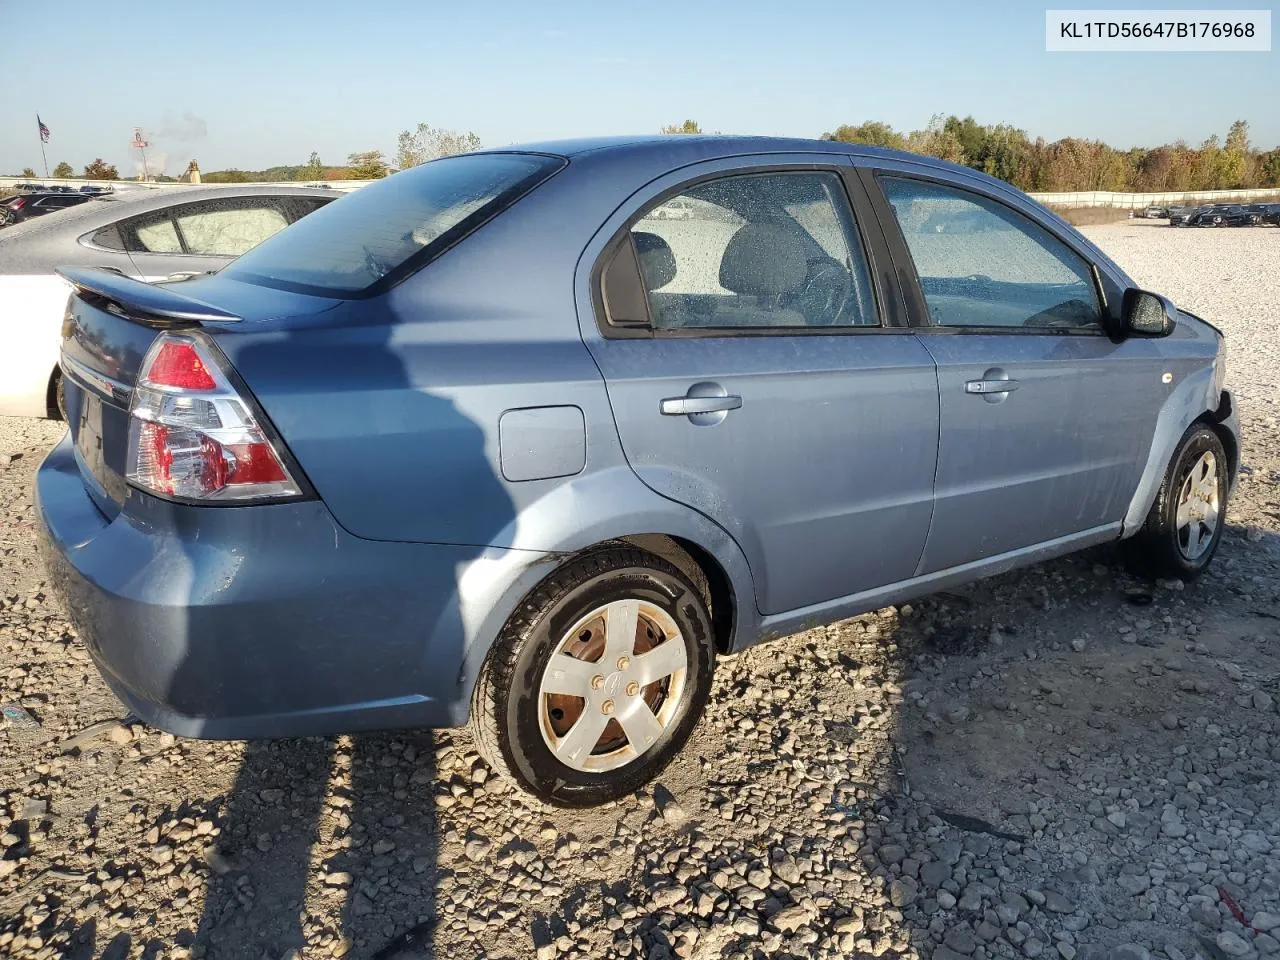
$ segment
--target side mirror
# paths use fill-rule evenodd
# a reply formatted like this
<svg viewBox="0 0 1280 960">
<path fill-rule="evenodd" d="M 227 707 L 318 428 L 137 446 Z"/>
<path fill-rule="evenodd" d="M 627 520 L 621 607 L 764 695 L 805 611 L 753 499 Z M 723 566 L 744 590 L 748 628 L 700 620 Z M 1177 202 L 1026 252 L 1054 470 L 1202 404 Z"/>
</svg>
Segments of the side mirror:
<svg viewBox="0 0 1280 960">
<path fill-rule="evenodd" d="M 1121 306 L 1121 337 L 1159 338 L 1167 336 L 1173 331 L 1176 322 L 1177 310 L 1174 304 L 1163 296 L 1136 288 L 1129 288 L 1124 293 Z"/>
</svg>

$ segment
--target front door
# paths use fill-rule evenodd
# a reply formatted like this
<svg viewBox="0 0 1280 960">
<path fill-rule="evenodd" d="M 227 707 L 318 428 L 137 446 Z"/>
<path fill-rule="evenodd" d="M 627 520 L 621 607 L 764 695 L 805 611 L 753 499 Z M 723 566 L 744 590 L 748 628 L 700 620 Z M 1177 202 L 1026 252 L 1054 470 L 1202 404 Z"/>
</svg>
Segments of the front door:
<svg viewBox="0 0 1280 960">
<path fill-rule="evenodd" d="M 1169 388 L 1162 381 L 1164 365 L 1155 341 L 1135 339 L 1116 344 L 1105 333 L 1098 289 L 1089 262 L 1046 228 L 997 200 L 950 185 L 884 173 L 876 177 L 913 262 L 928 316 L 919 334 L 937 363 L 940 401 L 940 444 L 933 521 L 920 573 L 928 573 L 1118 523 L 1123 517 L 1146 463 L 1156 417 Z"/>
<path fill-rule="evenodd" d="M 640 212 L 605 255 L 603 307 L 628 324 L 617 333 L 588 339 L 603 372 L 626 456 L 641 479 L 657 492 L 701 511 L 734 536 L 751 565 L 760 611 L 774 615 L 911 577 L 923 550 L 931 512 L 938 420 L 935 366 L 925 346 L 906 328 L 885 327 L 881 306 L 887 291 L 877 288 L 860 225 L 850 205 L 845 179 L 832 170 L 758 170 L 700 180 Z M 628 290 L 636 288 L 640 303 L 627 309 Z M 641 282 L 626 282 L 631 269 Z"/>
</svg>

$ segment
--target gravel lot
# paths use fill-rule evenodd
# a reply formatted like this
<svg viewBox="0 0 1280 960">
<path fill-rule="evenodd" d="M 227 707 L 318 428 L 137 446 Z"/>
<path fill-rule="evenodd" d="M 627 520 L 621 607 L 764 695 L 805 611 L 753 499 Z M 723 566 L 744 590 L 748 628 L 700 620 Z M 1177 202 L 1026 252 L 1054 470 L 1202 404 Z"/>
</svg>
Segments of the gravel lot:
<svg viewBox="0 0 1280 960">
<path fill-rule="evenodd" d="M 27 957 L 572 957 L 710 958 L 892 956 L 946 960 L 1004 957 L 1129 960 L 1280 956 L 1280 392 L 1280 229 L 1174 230 L 1137 222 L 1087 230 L 1139 279 L 1226 329 L 1245 442 L 1243 473 L 1216 566 L 1198 585 L 1136 583 L 1122 573 L 1113 549 L 1103 549 L 789 638 L 720 662 L 709 716 L 657 790 L 601 810 L 570 814 L 538 807 L 488 775 L 465 733 L 448 731 L 245 745 L 180 741 L 127 720 L 82 653 L 34 557 L 29 483 L 42 452 L 61 433 L 56 425 L 0 419 L 0 703 L 25 707 L 39 727 L 0 726 L 0 956 Z"/>
</svg>

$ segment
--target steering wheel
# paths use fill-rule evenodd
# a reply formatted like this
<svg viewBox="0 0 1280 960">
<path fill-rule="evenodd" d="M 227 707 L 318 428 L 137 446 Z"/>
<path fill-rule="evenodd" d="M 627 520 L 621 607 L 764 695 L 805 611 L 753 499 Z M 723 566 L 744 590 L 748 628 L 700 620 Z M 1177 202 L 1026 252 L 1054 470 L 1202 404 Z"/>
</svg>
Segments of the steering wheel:
<svg viewBox="0 0 1280 960">
<path fill-rule="evenodd" d="M 795 306 L 808 320 L 816 321 L 815 325 L 838 325 L 855 293 L 853 281 L 847 270 L 832 258 L 820 261 L 811 268 L 811 274 L 796 297 Z"/>
</svg>

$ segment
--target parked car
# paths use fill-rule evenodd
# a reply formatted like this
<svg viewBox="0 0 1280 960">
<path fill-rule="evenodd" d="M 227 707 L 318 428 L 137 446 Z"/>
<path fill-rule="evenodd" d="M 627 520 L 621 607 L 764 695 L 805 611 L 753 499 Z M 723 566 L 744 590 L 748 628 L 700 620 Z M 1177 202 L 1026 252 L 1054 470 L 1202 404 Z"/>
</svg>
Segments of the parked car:
<svg viewBox="0 0 1280 960">
<path fill-rule="evenodd" d="M 1192 221 L 1200 212 L 1206 208 L 1199 206 L 1190 206 L 1188 207 L 1171 208 L 1169 212 L 1169 225 L 1176 227 L 1192 226 Z"/>
<path fill-rule="evenodd" d="M 1280 203 L 1263 203 L 1248 206 L 1246 209 L 1249 213 L 1257 217 L 1258 224 L 1271 224 L 1280 225 Z"/>
<path fill-rule="evenodd" d="M 79 192 L 93 195 L 111 193 L 114 189 L 109 185 L 86 184 L 79 187 Z"/>
<path fill-rule="evenodd" d="M 1255 225 L 1260 221 L 1257 216 L 1248 212 L 1243 206 L 1230 204 L 1212 205 L 1199 212 L 1193 220 L 1192 225 L 1202 227 L 1226 227 Z"/>
<path fill-rule="evenodd" d="M 88 201 L 91 197 L 79 194 L 68 194 L 57 192 L 44 192 L 15 197 L 7 201 L 0 213 L 3 218 L 3 225 L 9 225 L 65 209 Z"/>
<path fill-rule="evenodd" d="M 59 416 L 60 379 L 58 334 L 71 286 L 53 272 L 58 265 L 97 266 L 140 280 L 157 281 L 216 271 L 257 242 L 335 198 L 335 193 L 282 186 L 278 188 L 184 188 L 181 193 L 151 190 L 113 193 L 98 197 L 82 194 L 54 195 L 58 201 L 73 201 L 79 205 L 0 230 L 0 304 L 4 304 L 4 323 L 0 330 L 0 415 Z"/>
<path fill-rule="evenodd" d="M 1169 212 L 1166 208 L 1154 205 L 1150 205 L 1145 208 L 1143 212 L 1143 217 L 1150 219 L 1162 219 L 1169 217 Z"/>
<path fill-rule="evenodd" d="M 14 189 L 21 191 L 32 192 L 43 192 L 48 189 L 44 184 L 31 182 L 16 183 Z"/>
<path fill-rule="evenodd" d="M 251 738 L 469 724 L 488 763 L 546 802 L 579 807 L 619 798 L 649 780 L 682 748 L 708 699 L 717 654 L 1095 544 L 1123 541 L 1132 560 L 1153 575 L 1195 578 L 1218 546 L 1240 449 L 1219 331 L 1134 281 L 1063 219 L 997 179 L 925 157 L 834 142 L 692 136 L 547 143 L 445 157 L 376 182 L 269 239 L 214 276 L 160 286 L 81 266 L 61 271 L 75 286 L 61 341 L 70 431 L 37 472 L 37 509 L 52 578 L 106 681 L 136 716 L 181 736 Z"/>
</svg>

